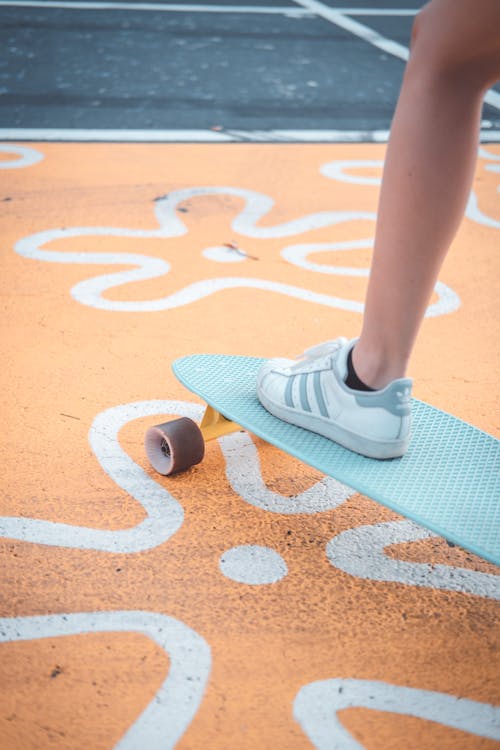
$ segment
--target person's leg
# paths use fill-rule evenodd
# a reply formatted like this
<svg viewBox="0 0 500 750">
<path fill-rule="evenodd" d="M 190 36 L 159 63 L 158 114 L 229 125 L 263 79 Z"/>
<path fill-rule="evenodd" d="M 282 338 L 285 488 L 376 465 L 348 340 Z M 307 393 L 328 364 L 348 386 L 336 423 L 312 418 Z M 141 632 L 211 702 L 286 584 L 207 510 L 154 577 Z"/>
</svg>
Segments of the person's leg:
<svg viewBox="0 0 500 750">
<path fill-rule="evenodd" d="M 357 342 L 339 338 L 307 351 L 299 361 L 272 359 L 264 363 L 257 375 L 256 393 L 262 405 L 276 417 L 326 437 L 365 456 L 379 459 L 400 457 L 407 451 L 411 430 L 411 380 L 403 376 L 440 267 L 463 214 L 471 184 L 476 157 L 482 100 L 485 90 L 500 77 L 500 0 L 432 0 L 419 15 L 414 26 L 412 50 L 405 74 L 388 147 L 377 220 L 375 247 L 361 335 Z"/>
<path fill-rule="evenodd" d="M 394 379 L 404 376 L 412 349 L 443 260 L 464 213 L 476 161 L 482 101 L 486 89 L 500 78 L 500 0 L 432 0 L 419 14 L 414 25 L 411 52 L 393 122 L 386 157 L 378 211 L 374 252 L 361 335 L 352 355 L 356 375 L 368 386 L 381 389 Z"/>
</svg>

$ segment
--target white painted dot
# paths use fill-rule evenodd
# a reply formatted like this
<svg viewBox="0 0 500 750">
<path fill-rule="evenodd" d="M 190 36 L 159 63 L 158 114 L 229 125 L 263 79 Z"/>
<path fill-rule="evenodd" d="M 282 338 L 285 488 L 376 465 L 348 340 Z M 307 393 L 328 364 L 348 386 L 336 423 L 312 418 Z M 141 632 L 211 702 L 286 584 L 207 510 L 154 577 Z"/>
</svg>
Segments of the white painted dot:
<svg viewBox="0 0 500 750">
<path fill-rule="evenodd" d="M 204 257 L 210 260 L 221 263 L 237 263 L 245 260 L 245 256 L 234 249 L 224 246 L 218 246 L 214 247 L 205 248 L 202 253 Z"/>
<path fill-rule="evenodd" d="M 221 572 L 227 577 L 237 582 L 253 585 L 269 584 L 277 582 L 286 576 L 288 571 L 285 561 L 276 551 L 268 547 L 253 545 L 243 545 L 227 550 L 220 558 L 219 565 Z"/>
</svg>

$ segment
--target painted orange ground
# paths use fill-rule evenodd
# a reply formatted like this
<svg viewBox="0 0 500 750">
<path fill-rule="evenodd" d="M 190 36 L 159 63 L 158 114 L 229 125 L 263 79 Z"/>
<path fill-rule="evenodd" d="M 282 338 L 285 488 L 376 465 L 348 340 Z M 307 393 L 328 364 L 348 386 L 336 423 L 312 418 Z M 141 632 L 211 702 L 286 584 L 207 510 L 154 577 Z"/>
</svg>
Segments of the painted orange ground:
<svg viewBox="0 0 500 750">
<path fill-rule="evenodd" d="M 1 616 L 31 630 L 31 637 L 0 644 L 0 745 L 2 750 L 110 748 L 136 723 L 170 674 L 176 656 L 131 623 L 131 610 L 159 614 L 169 635 L 173 620 L 198 635 L 211 651 L 211 667 L 182 678 L 202 686 L 175 745 L 181 750 L 270 748 L 296 750 L 319 746 L 294 716 L 293 704 L 301 688 L 319 680 L 353 680 L 436 692 L 435 705 L 450 695 L 479 704 L 499 705 L 498 568 L 438 538 L 386 544 L 390 575 L 375 581 L 376 564 L 367 559 L 363 578 L 331 565 L 325 551 L 329 541 L 347 531 L 398 520 L 394 513 L 356 494 L 334 508 L 313 513 L 273 513 L 252 504 L 231 486 L 221 445 L 210 443 L 204 464 L 170 480 L 152 474 L 141 445 L 146 428 L 181 410 L 153 401 L 195 401 L 170 374 L 170 360 L 201 351 L 267 356 L 295 354 L 324 339 L 359 333 L 361 304 L 367 279 L 351 270 L 368 267 L 370 249 L 308 247 L 301 257 L 315 267 L 300 267 L 281 255 L 284 247 L 369 240 L 373 235 L 380 168 L 370 163 L 384 158 L 383 145 L 118 145 L 26 144 L 26 166 L 14 166 L 20 155 L 0 154 L 1 317 L 3 358 L 1 404 L 3 418 L 1 515 L 9 518 L 10 532 L 1 539 Z M 433 300 L 442 314 L 426 319 L 412 364 L 416 395 L 498 436 L 498 396 L 499 145 L 490 145 L 481 151 L 474 188 L 478 200 L 462 227 L 439 278 L 448 291 Z M 494 749 L 496 740 L 449 726 L 448 704 L 444 701 L 439 724 L 402 709 L 402 714 L 353 706 L 338 712 L 343 726 L 365 749 Z M 291 506 L 321 475 L 256 440 L 260 464 L 249 464 L 248 494 L 261 482 Z M 220 556 L 239 545 L 260 545 L 278 552 L 289 572 L 276 583 L 252 585 L 229 580 L 219 569 Z M 144 747 L 172 747 L 168 727 L 163 726 L 158 746 L 145 726 Z M 164 520 L 179 503 L 185 513 L 162 538 Z M 147 534 L 141 530 L 157 492 L 159 513 Z M 223 245 L 234 240 L 255 259 L 237 257 Z M 181 716 L 179 681 L 166 703 Z M 466 572 L 469 588 L 460 591 L 449 582 Z M 332 215 L 320 228 L 310 216 L 324 212 Z M 341 275 L 321 272 L 335 266 L 351 269 Z M 74 633 L 62 635 L 60 629 L 75 621 Z M 158 310 L 138 309 L 154 300 Z M 44 158 L 30 165 L 33 150 Z M 319 169 L 335 162 L 337 171 Z M 224 289 L 236 277 L 240 285 Z"/>
</svg>

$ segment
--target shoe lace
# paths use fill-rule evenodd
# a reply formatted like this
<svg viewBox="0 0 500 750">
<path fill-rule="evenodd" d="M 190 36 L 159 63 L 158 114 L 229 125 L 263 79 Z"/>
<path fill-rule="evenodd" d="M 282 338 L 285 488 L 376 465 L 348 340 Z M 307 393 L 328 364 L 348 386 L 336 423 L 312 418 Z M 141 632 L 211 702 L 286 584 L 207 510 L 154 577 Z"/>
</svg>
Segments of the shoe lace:
<svg viewBox="0 0 500 750">
<path fill-rule="evenodd" d="M 344 337 L 340 337 L 334 340 L 330 340 L 309 348 L 296 358 L 298 360 L 297 367 L 304 365 L 305 362 L 311 362 L 320 358 L 329 356 L 333 354 L 346 344 L 348 340 Z"/>
</svg>

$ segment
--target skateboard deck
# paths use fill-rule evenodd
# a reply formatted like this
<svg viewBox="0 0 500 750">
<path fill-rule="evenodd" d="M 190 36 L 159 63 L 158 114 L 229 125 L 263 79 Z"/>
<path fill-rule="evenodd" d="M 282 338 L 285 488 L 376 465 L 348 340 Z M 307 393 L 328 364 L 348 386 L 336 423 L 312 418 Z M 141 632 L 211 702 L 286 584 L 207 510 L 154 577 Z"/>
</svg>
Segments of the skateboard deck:
<svg viewBox="0 0 500 750">
<path fill-rule="evenodd" d="M 173 372 L 181 383 L 227 419 L 311 466 L 459 545 L 498 565 L 500 560 L 500 440 L 455 417 L 416 399 L 412 403 L 412 435 L 409 450 L 403 457 L 381 461 L 356 454 L 321 436 L 288 424 L 269 414 L 260 404 L 255 394 L 256 372 L 265 360 L 253 357 L 198 354 L 178 359 L 173 364 Z"/>
</svg>

